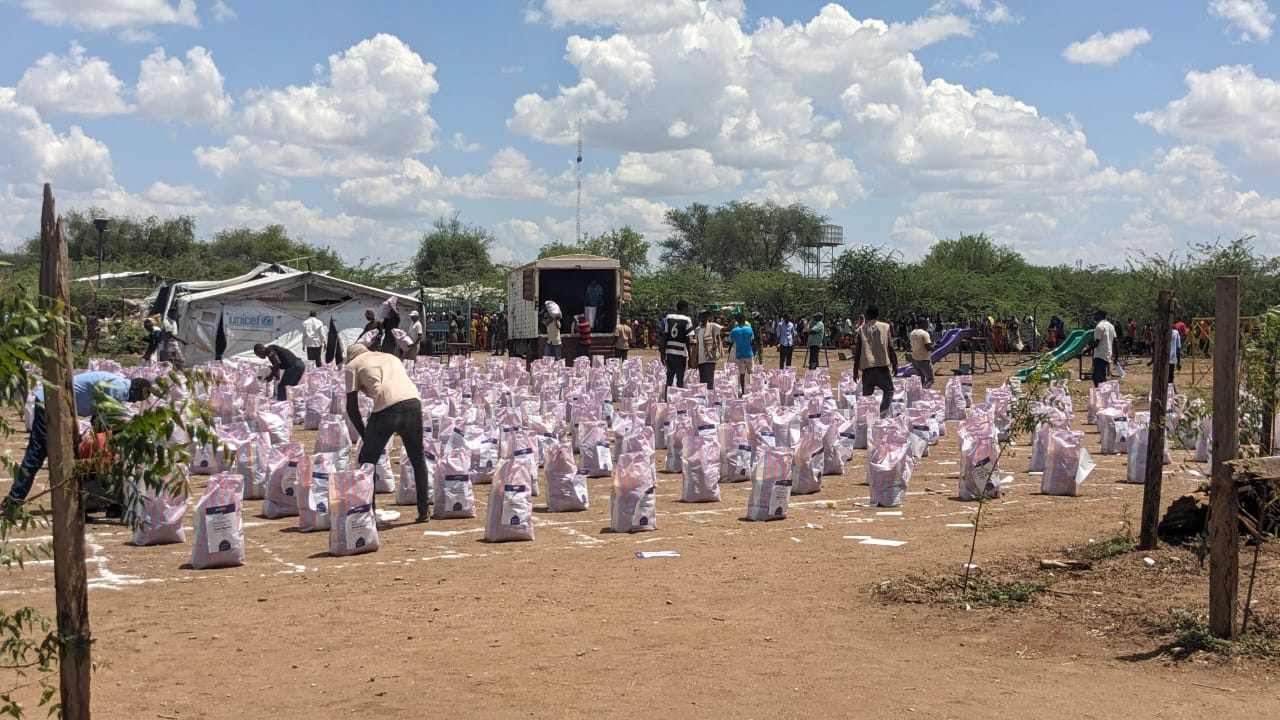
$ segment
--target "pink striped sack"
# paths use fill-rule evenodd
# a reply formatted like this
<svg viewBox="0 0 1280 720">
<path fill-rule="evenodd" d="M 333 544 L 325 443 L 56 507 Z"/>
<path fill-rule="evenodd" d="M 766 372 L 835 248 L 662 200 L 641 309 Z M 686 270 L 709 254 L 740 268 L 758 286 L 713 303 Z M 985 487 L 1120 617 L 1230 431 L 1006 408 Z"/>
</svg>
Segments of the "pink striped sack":
<svg viewBox="0 0 1280 720">
<path fill-rule="evenodd" d="M 508 448 L 510 455 L 509 459 L 529 466 L 531 475 L 529 483 L 532 497 L 537 497 L 540 493 L 538 477 L 537 440 L 529 433 L 522 430 L 516 433 L 510 438 Z"/>
<path fill-rule="evenodd" d="M 980 422 L 972 426 L 962 425 L 958 434 L 961 448 L 961 474 L 959 486 L 959 498 L 964 501 L 971 501 L 980 498 L 998 498 L 1001 494 L 1001 485 L 997 463 L 999 456 L 999 445 L 996 429 L 990 423 Z"/>
<path fill-rule="evenodd" d="M 283 456 L 264 435 L 257 439 L 248 441 L 239 448 L 236 455 L 236 463 L 233 471 L 241 475 L 244 480 L 244 499 L 253 500 L 265 498 L 269 478 L 273 472 L 279 472 L 285 461 Z"/>
<path fill-rule="evenodd" d="M 211 447 L 192 444 L 189 449 L 190 455 L 189 469 L 192 475 L 212 475 L 223 471 L 222 452 L 213 450 Z"/>
<path fill-rule="evenodd" d="M 195 533 L 190 564 L 196 570 L 226 567 L 236 567 L 245 564 L 245 549 L 242 513 L 242 476 L 227 471 L 211 477 L 201 498 L 195 508 L 194 527 Z"/>
<path fill-rule="evenodd" d="M 1040 491 L 1047 495 L 1077 496 L 1081 485 L 1094 468 L 1094 464 L 1087 450 L 1083 448 L 1083 433 L 1065 429 L 1049 428 L 1045 462 Z"/>
<path fill-rule="evenodd" d="M 499 457 L 499 433 L 496 427 L 484 427 L 482 428 L 471 428 L 471 435 L 468 439 L 468 444 L 471 449 L 472 464 L 470 474 L 472 484 L 491 484 L 496 474 Z"/>
<path fill-rule="evenodd" d="M 684 445 L 685 456 L 682 463 L 682 492 L 681 501 L 686 503 L 719 502 L 721 498 L 719 489 L 720 475 L 720 454 L 718 441 L 714 438 L 705 438 L 695 435 L 686 439 Z"/>
<path fill-rule="evenodd" d="M 396 477 L 390 457 L 391 452 L 394 446 L 394 439 L 390 439 L 376 463 L 372 465 L 374 469 L 374 484 L 375 494 L 393 493 L 396 489 Z M 354 461 L 358 457 L 363 448 L 363 440 L 359 440 L 349 457 Z"/>
<path fill-rule="evenodd" d="M 469 449 L 447 449 L 441 454 L 433 492 L 435 500 L 433 517 L 439 519 L 476 518 L 476 507 L 473 486 L 471 479 L 472 455 Z"/>
<path fill-rule="evenodd" d="M 610 502 L 611 530 L 618 533 L 657 530 L 656 513 L 656 476 L 652 456 L 643 452 L 626 453 L 619 457 L 613 484 Z"/>
<path fill-rule="evenodd" d="M 1147 465 L 1147 454 L 1150 441 L 1150 427 L 1148 422 L 1140 423 L 1134 422 L 1128 430 L 1128 443 L 1130 450 L 1127 465 L 1126 482 L 1140 484 L 1145 483 L 1145 477 Z M 1166 434 L 1162 456 L 1162 464 L 1170 464 L 1172 460 Z"/>
<path fill-rule="evenodd" d="M 347 420 L 344 415 L 327 414 L 321 417 L 314 448 L 314 453 L 328 453 L 349 452 L 352 442 L 349 432 Z"/>
<path fill-rule="evenodd" d="M 268 433 L 273 444 L 281 444 L 289 442 L 291 438 L 293 419 L 292 405 L 287 401 L 273 402 L 264 402 L 259 406 L 257 417 L 260 432 Z"/>
<path fill-rule="evenodd" d="M 813 494 L 820 492 L 824 461 L 824 437 L 828 427 L 818 422 L 812 420 L 801 434 L 794 453 L 791 474 L 792 484 L 791 495 Z"/>
<path fill-rule="evenodd" d="M 910 434 L 898 419 L 876 420 L 872 431 L 875 441 L 871 443 L 868 453 L 867 481 L 869 488 L 871 505 L 885 507 L 897 507 L 902 505 L 915 462 L 910 446 L 911 440 Z"/>
<path fill-rule="evenodd" d="M 690 418 L 687 414 L 677 414 L 676 418 L 667 427 L 667 451 L 665 459 L 664 472 L 678 474 L 682 472 L 683 447 L 684 440 L 692 433 L 693 428 Z"/>
<path fill-rule="evenodd" d="M 133 543 L 138 546 L 183 543 L 186 539 L 183 523 L 188 503 L 185 492 L 181 494 L 170 492 L 166 489 L 146 487 L 142 482 L 134 482 L 129 484 L 129 495 L 126 506 L 130 515 L 126 523 L 133 527 Z M 179 477 L 167 479 L 166 485 L 179 485 L 186 488 L 187 478 L 185 468 L 179 467 Z"/>
<path fill-rule="evenodd" d="M 514 459 L 503 459 L 500 464 L 490 491 L 484 534 L 486 542 L 529 541 L 534 540 L 532 483 L 536 470 L 527 462 Z"/>
<path fill-rule="evenodd" d="M 413 467 L 406 453 L 402 453 L 400 461 L 400 482 L 396 491 L 395 505 L 417 505 L 417 481 L 415 477 Z M 437 443 L 424 439 L 424 461 L 426 466 L 427 478 L 423 481 L 427 489 L 428 503 L 433 502 L 434 484 L 434 477 L 437 471 L 437 460 L 436 449 Z"/>
<path fill-rule="evenodd" d="M 333 478 L 339 471 L 337 460 L 338 456 L 334 453 L 318 453 L 312 459 L 310 477 L 300 478 L 297 490 L 299 525 L 299 531 L 306 532 L 329 530 L 332 525 L 329 510 L 329 486 Z"/>
<path fill-rule="evenodd" d="M 832 420 L 824 437 L 824 462 L 823 473 L 829 475 L 843 475 L 845 467 L 852 458 L 856 443 L 856 422 L 835 413 L 830 419 Z"/>
<path fill-rule="evenodd" d="M 1115 407 L 1109 407 L 1098 410 L 1095 417 L 1100 437 L 1100 454 L 1123 454 L 1127 452 L 1129 423 L 1126 410 Z"/>
<path fill-rule="evenodd" d="M 613 474 L 613 458 L 603 422 L 585 422 L 578 426 L 579 430 L 580 456 L 579 469 L 583 471 L 590 477 L 607 477 Z"/>
<path fill-rule="evenodd" d="M 751 480 L 755 463 L 755 453 L 750 441 L 748 429 L 745 422 L 732 422 L 721 425 L 721 444 L 724 461 L 721 470 L 721 482 L 742 482 Z"/>
<path fill-rule="evenodd" d="M 305 410 L 303 426 L 303 430 L 319 430 L 321 417 L 325 414 L 329 412 L 332 402 L 331 398 L 327 395 L 318 393 L 312 395 L 305 400 Z"/>
<path fill-rule="evenodd" d="M 794 411 L 778 410 L 770 413 L 770 421 L 777 446 L 794 448 L 799 441 L 801 422 L 800 416 Z"/>
<path fill-rule="evenodd" d="M 763 447 L 760 450 L 750 492 L 746 519 L 753 521 L 764 521 L 785 519 L 792 487 L 792 467 L 795 455 L 790 448 Z"/>
<path fill-rule="evenodd" d="M 945 419 L 959 421 L 965 419 L 968 404 L 959 377 L 952 377 L 946 384 L 944 393 L 945 403 Z"/>
<path fill-rule="evenodd" d="M 552 512 L 580 511 L 589 508 L 587 479 L 585 473 L 579 473 L 574 457 L 571 444 L 567 442 L 553 444 L 549 449 L 546 458 L 544 476 L 547 489 L 547 509 Z"/>
<path fill-rule="evenodd" d="M 298 515 L 298 484 L 310 478 L 310 459 L 301 443 L 290 443 L 279 448 L 284 463 L 273 466 L 267 482 L 266 497 L 263 504 L 263 516 L 272 519 Z"/>
<path fill-rule="evenodd" d="M 336 472 L 329 485 L 329 509 L 332 520 L 329 535 L 329 553 L 335 556 L 348 556 L 377 551 L 379 547 L 379 541 L 373 504 L 374 494 L 373 465 L 366 464 L 357 468 Z"/>
</svg>

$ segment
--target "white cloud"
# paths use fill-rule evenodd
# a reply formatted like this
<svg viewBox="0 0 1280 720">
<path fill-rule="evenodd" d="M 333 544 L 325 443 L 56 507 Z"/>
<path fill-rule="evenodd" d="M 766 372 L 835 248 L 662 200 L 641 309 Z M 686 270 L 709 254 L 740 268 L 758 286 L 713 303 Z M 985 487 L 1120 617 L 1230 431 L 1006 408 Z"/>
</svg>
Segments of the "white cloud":
<svg viewBox="0 0 1280 720">
<path fill-rule="evenodd" d="M 743 170 L 717 165 L 711 153 L 700 148 L 658 153 L 627 153 L 622 156 L 612 178 L 612 185 L 617 193 L 649 197 L 681 197 L 715 195 L 735 187 L 743 181 Z"/>
<path fill-rule="evenodd" d="M 217 0 L 212 8 L 212 13 L 216 22 L 226 22 L 237 17 L 237 12 L 222 0 Z"/>
<path fill-rule="evenodd" d="M 531 21 L 539 21 L 546 17 L 554 27 L 576 24 L 595 26 L 614 26 L 625 32 L 642 33 L 656 33 L 696 21 L 705 8 L 725 16 L 741 18 L 746 10 L 741 0 L 648 0 L 641 2 L 630 0 L 545 0 L 542 10 L 525 15 Z"/>
<path fill-rule="evenodd" d="M 1189 90 L 1186 95 L 1167 104 L 1163 110 L 1139 113 L 1135 117 L 1139 122 L 1149 125 L 1159 132 L 1181 139 L 1204 143 L 1234 143 L 1241 148 L 1244 161 L 1274 173 L 1276 164 L 1280 162 L 1280 81 L 1257 76 L 1252 66 L 1223 66 L 1208 72 L 1190 71 L 1184 77 Z"/>
<path fill-rule="evenodd" d="M 1110 66 L 1132 53 L 1140 46 L 1151 41 L 1151 34 L 1144 27 L 1138 27 L 1107 34 L 1100 32 L 1091 35 L 1088 39 L 1071 43 L 1063 52 L 1062 56 L 1072 63 Z"/>
<path fill-rule="evenodd" d="M 115 186 L 110 152 L 105 144 L 84 134 L 80 127 L 73 126 L 65 133 L 59 133 L 41 119 L 36 110 L 18 101 L 14 89 L 0 87 L 0 177 L 4 178 L 9 191 L 20 196 L 38 196 L 43 182 L 52 182 L 56 191 L 84 192 Z"/>
<path fill-rule="evenodd" d="M 342 182 L 335 191 L 336 198 L 351 212 L 370 218 L 393 216 L 441 216 L 449 214 L 452 210 L 451 206 L 440 197 L 441 174 L 437 168 L 427 166 L 416 160 L 408 159 L 403 162 L 400 172 L 395 174 L 349 179 Z"/>
<path fill-rule="evenodd" d="M 199 45 L 188 50 L 185 64 L 178 58 L 168 58 L 163 48 L 158 48 L 141 62 L 139 77 L 136 86 L 136 95 L 139 102 L 138 112 L 144 116 L 167 122 L 179 121 L 189 125 L 221 125 L 229 119 L 232 109 L 232 100 L 224 91 L 224 79 L 208 50 Z"/>
<path fill-rule="evenodd" d="M 483 149 L 482 144 L 468 142 L 462 132 L 456 132 L 453 137 L 451 144 L 454 149 L 459 151 L 468 153 L 477 152 Z"/>
<path fill-rule="evenodd" d="M 79 0 L 20 0 L 31 17 L 38 21 L 53 25 L 66 25 L 96 31 L 152 25 L 173 24 L 197 27 L 199 22 L 195 0 Z"/>
<path fill-rule="evenodd" d="M 244 135 L 341 152 L 361 152 L 396 158 L 430 150 L 434 145 L 435 122 L 429 114 L 431 96 L 439 89 L 434 76 L 435 68 L 393 35 L 379 34 L 329 58 L 327 75 L 309 85 L 249 92 L 240 121 Z"/>
<path fill-rule="evenodd" d="M 75 114 L 98 117 L 126 112 L 128 108 L 121 95 L 124 84 L 112 73 L 109 63 L 97 57 L 87 57 L 85 48 L 77 42 L 72 42 L 68 55 L 46 54 L 24 72 L 17 86 L 16 101 L 29 105 L 46 114 Z"/>
<path fill-rule="evenodd" d="M 508 146 L 496 152 L 490 159 L 486 172 L 481 175 L 466 174 L 448 179 L 444 184 L 443 190 L 447 195 L 473 198 L 526 199 L 545 200 L 551 197 L 549 186 L 554 182 L 542 169 L 535 167 L 523 153 L 513 147 Z"/>
<path fill-rule="evenodd" d="M 1265 0 L 1210 0 L 1208 10 L 1211 15 L 1227 21 L 1232 28 L 1240 32 L 1239 39 L 1244 42 L 1250 42 L 1255 40 L 1268 41 L 1272 34 L 1271 26 L 1277 17 Z"/>
</svg>

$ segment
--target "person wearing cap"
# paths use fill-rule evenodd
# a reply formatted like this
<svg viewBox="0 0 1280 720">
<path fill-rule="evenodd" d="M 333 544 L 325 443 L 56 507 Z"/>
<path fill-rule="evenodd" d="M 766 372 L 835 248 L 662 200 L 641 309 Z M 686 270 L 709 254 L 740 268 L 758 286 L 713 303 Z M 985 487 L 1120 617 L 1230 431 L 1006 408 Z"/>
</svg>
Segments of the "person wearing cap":
<svg viewBox="0 0 1280 720">
<path fill-rule="evenodd" d="M 325 330 L 324 323 L 318 319 L 316 310 L 311 310 L 308 317 L 303 323 L 302 327 L 303 345 L 308 360 L 314 363 L 317 367 L 324 363 L 322 358 L 325 336 Z"/>
<path fill-rule="evenodd" d="M 377 464 L 393 434 L 398 435 L 414 472 L 418 523 L 429 521 L 428 478 L 423 437 L 422 405 L 419 392 L 404 369 L 403 363 L 390 353 L 372 352 L 364 345 L 357 343 L 348 347 L 343 374 L 346 393 L 346 413 L 362 442 L 356 464 Z M 360 412 L 359 396 L 361 392 L 373 400 L 373 407 L 366 423 Z"/>
<path fill-rule="evenodd" d="M 410 312 L 409 317 L 411 322 L 408 333 L 411 344 L 405 353 L 405 359 L 410 360 L 415 360 L 421 352 L 421 342 L 423 335 L 423 328 L 418 311 L 414 310 Z"/>
<path fill-rule="evenodd" d="M 819 365 L 819 351 L 825 340 L 825 329 L 822 313 L 815 313 L 812 319 L 806 326 L 806 332 L 808 352 L 808 369 L 815 370 Z"/>
<path fill-rule="evenodd" d="M 130 379 L 115 373 L 103 371 L 93 371 L 76 374 L 72 381 L 76 416 L 91 418 L 96 428 L 105 429 L 113 420 L 106 406 L 109 401 L 126 402 L 139 402 L 147 396 L 152 386 L 151 381 L 141 378 Z M 35 476 L 47 459 L 47 430 L 44 387 L 42 383 L 35 391 L 35 403 L 28 443 L 21 462 L 14 472 L 12 487 L 2 503 L 5 508 L 25 501 L 31 489 Z"/>
</svg>

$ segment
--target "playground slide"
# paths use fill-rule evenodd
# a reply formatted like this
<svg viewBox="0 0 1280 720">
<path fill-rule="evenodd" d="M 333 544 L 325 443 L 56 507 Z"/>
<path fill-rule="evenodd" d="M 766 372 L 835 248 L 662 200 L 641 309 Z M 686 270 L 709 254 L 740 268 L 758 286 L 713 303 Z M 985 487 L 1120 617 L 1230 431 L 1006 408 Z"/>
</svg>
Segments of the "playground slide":
<svg viewBox="0 0 1280 720">
<path fill-rule="evenodd" d="M 1069 333 L 1062 343 L 1050 353 L 1037 357 L 1033 364 L 1016 372 L 1014 376 L 1024 381 L 1031 372 L 1046 356 L 1050 357 L 1054 363 L 1062 364 L 1079 357 L 1092 337 L 1093 329 L 1078 329 Z"/>
<path fill-rule="evenodd" d="M 931 361 L 936 364 L 940 362 L 958 347 L 959 343 L 971 336 L 971 330 L 956 328 L 947 331 L 931 354 Z M 907 377 L 915 374 L 917 369 L 908 362 L 901 365 L 897 373 L 897 377 Z"/>
</svg>

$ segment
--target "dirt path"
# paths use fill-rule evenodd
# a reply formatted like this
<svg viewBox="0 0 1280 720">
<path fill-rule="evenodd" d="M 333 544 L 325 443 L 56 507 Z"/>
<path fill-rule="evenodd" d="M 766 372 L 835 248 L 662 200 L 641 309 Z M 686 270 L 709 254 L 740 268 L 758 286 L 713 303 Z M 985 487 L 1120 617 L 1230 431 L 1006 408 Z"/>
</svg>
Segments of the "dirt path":
<svg viewBox="0 0 1280 720">
<path fill-rule="evenodd" d="M 537 515 L 535 542 L 491 545 L 480 542 L 483 519 L 433 521 L 426 529 L 401 522 L 381 534 L 382 550 L 355 558 L 329 558 L 326 534 L 299 534 L 293 521 L 259 519 L 260 502 L 246 502 L 248 564 L 240 569 L 201 572 L 179 569 L 189 559 L 190 545 L 135 549 L 118 525 L 91 525 L 91 606 L 97 657 L 111 664 L 94 675 L 96 716 L 106 718 L 528 717 L 567 718 L 644 714 L 667 718 L 970 718 L 1265 717 L 1280 710 L 1272 662 L 1150 656 L 1161 644 L 1139 627 L 1135 607 L 1158 615 L 1205 600 L 1204 574 L 1187 551 L 1163 548 L 1150 569 L 1135 554 L 1117 558 L 1110 575 L 1065 583 L 1033 610 L 1016 611 L 889 603 L 872 593 L 877 584 L 918 574 L 956 574 L 967 558 L 969 519 L 976 505 L 955 500 L 957 443 L 953 432 L 918 466 L 901 516 L 866 507 L 865 455 L 854 456 L 843 477 L 826 477 L 821 495 L 797 498 L 786 521 L 744 523 L 748 485 L 725 485 L 719 505 L 679 504 L 679 476 L 659 475 L 659 530 L 635 535 L 608 534 L 609 480 L 592 480 L 589 512 Z M 977 560 L 984 568 L 1014 567 L 1066 546 L 1111 537 L 1140 512 L 1141 487 L 1123 484 L 1124 457 L 1103 455 L 1081 498 L 1043 497 L 1017 450 L 1003 470 L 1014 477 L 1007 498 L 987 506 Z M 0 575 L 0 602 L 7 608 L 29 603 L 51 611 L 51 565 Z M 1202 482 L 1180 452 L 1165 477 L 1166 501 Z M 1275 574 L 1262 580 L 1259 611 L 1277 607 Z M 866 545 L 848 535 L 907 541 L 902 547 Z M 676 550 L 680 558 L 637 559 L 643 550 Z M 1134 372 L 1125 384 L 1134 394 L 1144 380 Z M 1004 379 L 984 374 L 979 389 Z M 476 493 L 482 519 L 486 492 Z"/>
</svg>

